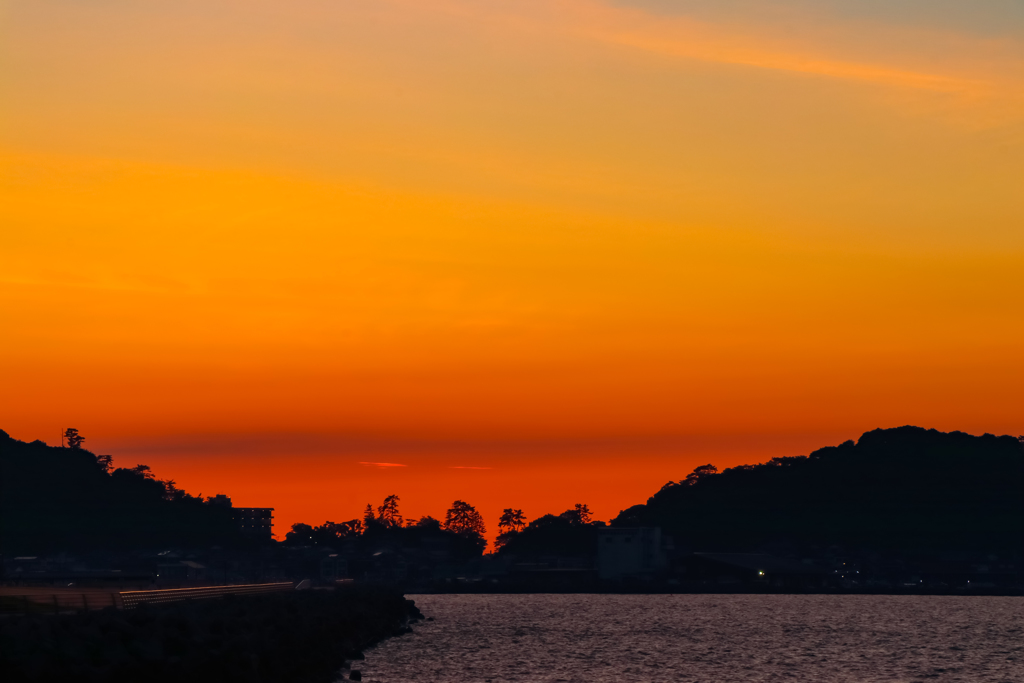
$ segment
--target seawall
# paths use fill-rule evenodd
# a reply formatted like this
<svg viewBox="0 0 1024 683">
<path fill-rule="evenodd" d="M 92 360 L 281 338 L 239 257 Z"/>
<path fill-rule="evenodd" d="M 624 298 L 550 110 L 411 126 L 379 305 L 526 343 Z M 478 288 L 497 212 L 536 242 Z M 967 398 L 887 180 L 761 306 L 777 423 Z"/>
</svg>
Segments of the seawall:
<svg viewBox="0 0 1024 683">
<path fill-rule="evenodd" d="M 142 605 L 131 611 L 108 609 L 77 614 L 8 616 L 0 619 L 0 666 L 5 683 L 28 681 L 124 682 L 257 683 L 329 683 L 336 680 L 346 661 L 362 658 L 362 650 L 386 638 L 408 632 L 410 623 L 422 617 L 413 603 L 394 590 L 347 587 L 332 591 L 294 591 L 289 593 L 202 600 L 163 605 Z"/>
</svg>

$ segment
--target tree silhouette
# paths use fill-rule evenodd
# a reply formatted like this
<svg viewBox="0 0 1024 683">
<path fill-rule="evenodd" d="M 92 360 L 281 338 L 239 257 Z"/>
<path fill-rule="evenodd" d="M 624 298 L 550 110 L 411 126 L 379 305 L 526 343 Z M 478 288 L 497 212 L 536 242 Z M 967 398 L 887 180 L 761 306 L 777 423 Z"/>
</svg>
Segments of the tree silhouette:
<svg viewBox="0 0 1024 683">
<path fill-rule="evenodd" d="M 132 468 L 128 468 L 127 472 L 130 472 L 135 475 L 149 480 L 154 479 L 154 475 L 150 471 L 150 467 L 146 465 L 139 464 Z"/>
<path fill-rule="evenodd" d="M 164 498 L 167 500 L 177 500 L 181 499 L 187 494 L 176 486 L 176 482 L 173 480 L 161 480 L 160 483 L 164 484 L 165 490 Z"/>
<path fill-rule="evenodd" d="M 104 472 L 109 474 L 112 468 L 112 463 L 113 459 L 111 455 L 97 455 L 96 460 L 97 464 L 102 468 Z"/>
<path fill-rule="evenodd" d="M 377 521 L 376 520 L 373 508 L 371 504 L 367 504 L 363 516 L 363 521 L 365 526 L 369 526 Z"/>
<path fill-rule="evenodd" d="M 474 535 L 482 538 L 486 532 L 485 526 L 482 515 L 471 505 L 463 501 L 456 500 L 447 512 L 443 528 L 461 535 L 470 536 Z"/>
<path fill-rule="evenodd" d="M 560 514 L 559 517 L 568 520 L 571 524 L 579 526 L 588 525 L 592 523 L 592 515 L 588 505 L 578 503 L 571 509 Z"/>
<path fill-rule="evenodd" d="M 362 531 L 364 525 L 358 520 L 351 520 L 341 523 L 335 523 L 328 520 L 322 525 L 313 528 L 313 542 L 318 545 L 335 543 L 343 539 L 359 535 Z"/>
<path fill-rule="evenodd" d="M 441 523 L 442 522 L 428 515 L 416 520 L 409 520 L 406 526 L 418 528 L 441 530 Z"/>
<path fill-rule="evenodd" d="M 400 498 L 396 495 L 389 495 L 384 500 L 381 506 L 377 507 L 377 521 L 389 527 L 401 527 L 403 523 L 402 515 L 400 514 L 398 505 Z"/>
<path fill-rule="evenodd" d="M 526 519 L 522 509 L 505 508 L 499 520 L 498 527 L 499 533 L 495 541 L 495 546 L 498 551 L 507 544 L 511 538 L 521 532 L 526 527 Z"/>
<path fill-rule="evenodd" d="M 68 448 L 76 449 L 80 449 L 85 438 L 79 435 L 78 429 L 69 428 L 64 432 L 64 437 Z"/>
<path fill-rule="evenodd" d="M 285 538 L 285 543 L 292 545 L 304 545 L 313 543 L 313 527 L 308 524 L 302 523 L 297 523 L 292 525 L 291 531 L 287 532 Z"/>
<path fill-rule="evenodd" d="M 718 468 L 711 464 L 696 467 L 681 483 L 682 484 L 691 486 L 695 484 L 701 479 L 708 476 L 713 475 L 718 473 Z M 781 464 L 779 463 L 771 463 L 774 464 Z"/>
<path fill-rule="evenodd" d="M 336 523 L 328 521 L 321 525 L 314 527 L 308 524 L 301 523 L 293 524 L 291 531 L 285 535 L 285 544 L 302 546 L 315 545 L 330 545 L 347 538 L 357 536 L 362 532 L 363 526 L 362 522 L 358 520 L 350 520 L 342 523 Z"/>
<path fill-rule="evenodd" d="M 497 539 L 496 547 L 500 553 L 523 558 L 541 558 L 547 556 L 566 556 L 583 557 L 593 555 L 596 551 L 597 536 L 601 522 L 580 523 L 581 513 L 589 517 L 589 510 L 583 503 L 578 506 L 557 515 L 547 514 L 533 520 L 521 532 L 506 532 Z"/>
<path fill-rule="evenodd" d="M 583 525 L 590 524 L 592 520 L 592 515 L 588 505 L 576 503 L 575 510 L 577 515 L 578 523 Z"/>
<path fill-rule="evenodd" d="M 360 535 L 364 530 L 364 526 L 363 522 L 357 519 L 353 519 L 336 525 L 338 535 L 343 538 Z"/>
<path fill-rule="evenodd" d="M 522 509 L 505 508 L 500 518 L 498 526 L 499 531 L 507 531 L 520 532 L 526 525 L 526 519 Z"/>
</svg>

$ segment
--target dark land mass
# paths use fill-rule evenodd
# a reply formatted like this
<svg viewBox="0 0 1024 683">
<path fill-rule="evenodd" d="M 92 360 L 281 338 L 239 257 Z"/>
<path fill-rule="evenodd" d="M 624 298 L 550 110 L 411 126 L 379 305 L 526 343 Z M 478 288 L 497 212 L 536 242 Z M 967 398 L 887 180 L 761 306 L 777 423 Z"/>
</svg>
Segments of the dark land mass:
<svg viewBox="0 0 1024 683">
<path fill-rule="evenodd" d="M 142 605 L 131 611 L 106 610 L 75 614 L 8 616 L 0 619 L 0 670 L 6 683 L 50 681 L 149 683 L 190 681 L 196 683 L 282 683 L 331 683 L 347 661 L 363 659 L 362 650 L 386 638 L 408 632 L 410 623 L 422 617 L 414 604 L 396 592 L 365 587 L 320 591 L 294 591 L 282 594 L 202 600 L 160 605 Z"/>
<path fill-rule="evenodd" d="M 711 465 L 700 466 L 682 480 L 669 482 L 646 502 L 623 511 L 607 527 L 601 522 L 587 522 L 570 512 L 538 518 L 522 529 L 503 534 L 504 545 L 497 553 L 518 576 L 504 584 L 513 591 L 599 589 L 619 565 L 602 544 L 636 554 L 638 543 L 649 542 L 648 554 L 662 558 L 648 570 L 618 573 L 614 590 L 733 591 L 841 590 L 847 592 L 986 592 L 1021 594 L 1024 589 L 1024 442 L 1017 437 L 938 432 L 910 426 L 867 432 L 857 441 L 820 449 L 806 456 L 776 458 L 764 464 L 735 467 L 719 472 Z M 659 537 L 643 537 L 642 529 L 659 529 Z M 615 542 L 634 541 L 633 551 Z"/>
<path fill-rule="evenodd" d="M 51 447 L 40 441 L 27 443 L 14 439 L 0 429 L 0 550 L 5 554 L 41 554 L 57 552 L 87 552 L 246 544 L 230 509 L 205 503 L 201 496 L 192 496 L 176 488 L 173 483 L 154 479 L 145 467 L 110 469 L 109 461 L 82 448 Z"/>
<path fill-rule="evenodd" d="M 857 441 L 817 450 L 808 456 L 776 458 L 764 464 L 731 468 L 717 474 L 701 467 L 684 480 L 668 483 L 644 504 L 627 509 L 611 522 L 613 526 L 659 526 L 686 550 L 711 552 L 804 552 L 838 545 L 848 552 L 892 557 L 977 558 L 992 556 L 1020 561 L 1024 542 L 1024 445 L 1016 437 L 939 432 L 911 426 L 867 432 Z"/>
<path fill-rule="evenodd" d="M 0 667 L 4 681 L 333 681 L 346 661 L 360 658 L 363 647 L 404 631 L 420 614 L 401 592 L 776 592 L 984 594 L 1024 595 L 1024 443 L 1020 439 L 903 427 L 865 433 L 857 442 L 719 472 L 710 464 L 664 486 L 645 503 L 623 511 L 609 524 L 592 521 L 586 505 L 529 521 L 510 507 L 503 516 L 497 552 L 484 556 L 483 521 L 472 506 L 457 500 L 443 522 L 427 517 L 406 523 L 394 495 L 356 521 L 294 526 L 282 543 L 245 534 L 226 496 L 205 500 L 150 476 L 146 466 L 112 469 L 110 459 L 79 447 L 59 448 L 17 441 L 0 431 L 0 547 L 7 593 L 0 597 L 0 629 Z M 89 611 L 83 594 L 80 614 L 47 614 L 17 590 L 74 590 L 78 586 L 161 587 L 305 580 L 324 589 Z"/>
<path fill-rule="evenodd" d="M 282 542 L 244 537 L 230 509 L 182 492 L 171 483 L 152 479 L 144 467 L 112 469 L 109 460 L 80 448 L 57 448 L 17 441 L 0 432 L 0 544 L 7 581 L 25 585 L 56 580 L 73 561 L 108 568 L 108 580 L 130 571 L 143 584 L 165 586 L 311 579 L 328 586 L 340 579 L 389 584 L 413 591 L 654 591 L 838 590 L 852 592 L 958 591 L 1019 593 L 1024 587 L 1024 445 L 1019 438 L 901 427 L 867 432 L 860 439 L 799 456 L 719 471 L 709 464 L 665 485 L 646 502 L 623 511 L 609 524 L 590 520 L 587 505 L 528 521 L 506 509 L 497 552 L 484 556 L 483 522 L 472 507 L 457 500 L 444 523 L 429 517 L 407 522 L 398 512 L 398 496 L 389 496 L 375 513 L 369 505 L 363 519 L 315 526 L 296 524 Z M 51 554 L 50 558 L 14 558 L 18 555 Z M 68 560 L 52 559 L 61 552 L 77 556 Z"/>
</svg>

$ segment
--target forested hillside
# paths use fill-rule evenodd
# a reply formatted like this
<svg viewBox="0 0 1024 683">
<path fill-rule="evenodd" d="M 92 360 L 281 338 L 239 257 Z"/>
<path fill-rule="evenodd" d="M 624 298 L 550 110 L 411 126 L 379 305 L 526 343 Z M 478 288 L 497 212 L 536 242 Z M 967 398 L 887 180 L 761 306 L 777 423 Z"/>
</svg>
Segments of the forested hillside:
<svg viewBox="0 0 1024 683">
<path fill-rule="evenodd" d="M 718 473 L 711 465 L 698 468 L 684 480 L 668 483 L 644 504 L 624 510 L 611 524 L 621 526 L 661 526 L 680 546 L 697 551 L 744 551 L 838 547 L 893 556 L 965 557 L 993 556 L 1020 559 L 1024 540 L 1024 447 L 1016 437 L 941 432 L 914 427 L 869 431 L 858 440 L 815 451 L 808 456 L 776 458 L 765 464 L 734 467 Z"/>
<path fill-rule="evenodd" d="M 145 466 L 111 469 L 109 457 L 95 455 L 82 448 L 50 447 L 39 441 L 27 443 L 12 438 L 0 429 L 0 551 L 7 555 L 82 550 L 146 549 L 172 546 L 191 547 L 242 542 L 230 508 L 211 505 L 176 488 L 173 483 L 154 479 Z"/>
</svg>

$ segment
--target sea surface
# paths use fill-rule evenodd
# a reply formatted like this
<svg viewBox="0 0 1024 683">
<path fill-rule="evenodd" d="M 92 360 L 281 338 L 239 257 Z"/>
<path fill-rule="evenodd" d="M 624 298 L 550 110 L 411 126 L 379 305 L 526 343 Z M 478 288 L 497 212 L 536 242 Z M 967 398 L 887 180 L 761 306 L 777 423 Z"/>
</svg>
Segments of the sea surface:
<svg viewBox="0 0 1024 683">
<path fill-rule="evenodd" d="M 417 623 L 412 634 L 390 640 L 366 652 L 366 661 L 353 663 L 367 682 L 497 683 L 508 681 L 567 683 L 699 681 L 705 683 L 761 681 L 882 682 L 1024 682 L 1024 598 L 1011 597 L 713 595 L 411 595 L 425 615 L 435 620 Z"/>
</svg>

